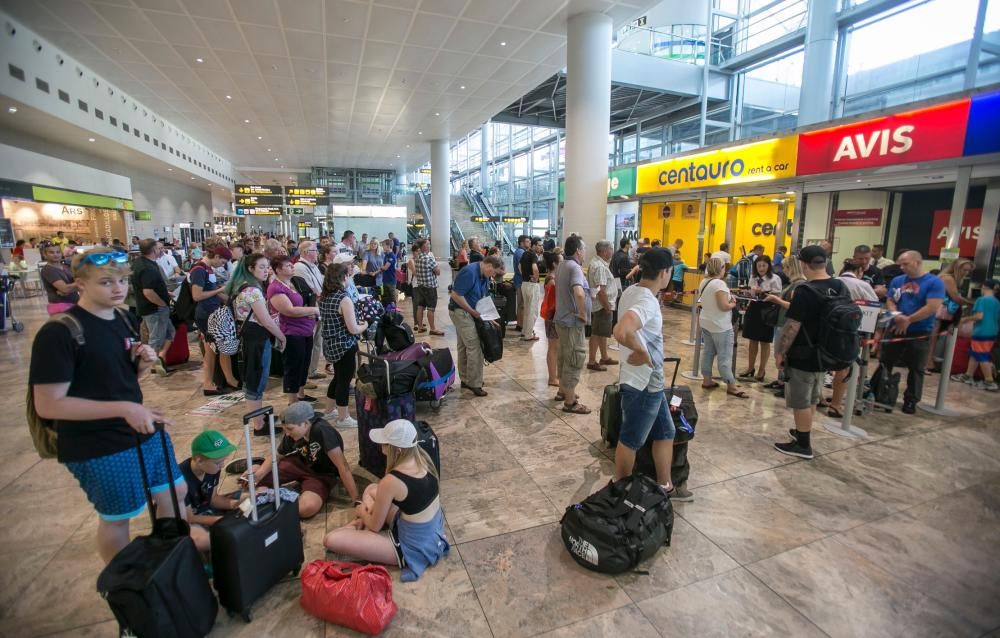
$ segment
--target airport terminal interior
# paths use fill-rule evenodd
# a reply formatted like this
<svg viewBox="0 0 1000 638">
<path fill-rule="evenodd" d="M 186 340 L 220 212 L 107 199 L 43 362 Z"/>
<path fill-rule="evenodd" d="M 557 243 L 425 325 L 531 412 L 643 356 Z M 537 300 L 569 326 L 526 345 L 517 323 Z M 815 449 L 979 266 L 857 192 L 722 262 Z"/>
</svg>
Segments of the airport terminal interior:
<svg viewBox="0 0 1000 638">
<path fill-rule="evenodd" d="M 204 636 L 775 636 L 1000 638 L 1000 259 L 1000 0 L 0 0 L 0 560 L 0 637 Z M 246 456 L 271 457 L 270 442 L 242 418 L 261 406 L 274 406 L 281 508 L 262 501 L 255 521 L 247 488 L 271 477 L 269 462 L 245 479 Z M 187 494 L 180 527 L 171 518 L 168 483 Z M 141 475 L 148 470 L 159 523 L 153 526 Z M 172 457 L 166 461 L 153 421 L 165 421 Z M 825 287 L 828 297 L 811 304 L 800 291 Z M 670 449 L 672 468 L 655 467 Z"/>
</svg>

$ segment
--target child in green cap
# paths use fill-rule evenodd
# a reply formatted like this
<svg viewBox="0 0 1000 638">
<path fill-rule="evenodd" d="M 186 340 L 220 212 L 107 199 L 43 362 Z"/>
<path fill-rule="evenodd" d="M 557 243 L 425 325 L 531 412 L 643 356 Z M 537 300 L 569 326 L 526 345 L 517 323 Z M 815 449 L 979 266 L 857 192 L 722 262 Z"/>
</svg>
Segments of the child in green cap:
<svg viewBox="0 0 1000 638">
<path fill-rule="evenodd" d="M 196 436 L 191 445 L 192 457 L 180 463 L 180 468 L 187 484 L 187 495 L 184 501 L 188 507 L 188 519 L 191 524 L 191 535 L 199 551 L 208 551 L 210 547 L 208 528 L 222 518 L 221 512 L 236 509 L 239 503 L 238 499 L 216 493 L 225 459 L 237 449 L 223 434 L 214 430 L 206 430 Z"/>
</svg>

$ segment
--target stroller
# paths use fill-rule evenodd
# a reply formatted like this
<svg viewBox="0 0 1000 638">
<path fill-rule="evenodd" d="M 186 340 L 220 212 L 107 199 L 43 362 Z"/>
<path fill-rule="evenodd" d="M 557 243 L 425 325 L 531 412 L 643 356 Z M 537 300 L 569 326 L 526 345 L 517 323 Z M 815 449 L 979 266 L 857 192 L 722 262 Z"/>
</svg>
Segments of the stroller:
<svg viewBox="0 0 1000 638">
<path fill-rule="evenodd" d="M 4 270 L 0 272 L 0 334 L 5 334 L 8 329 L 8 319 L 15 333 L 21 333 L 24 329 L 24 324 L 15 318 L 12 307 L 12 293 L 19 277 L 16 275 L 11 275 Z"/>
</svg>

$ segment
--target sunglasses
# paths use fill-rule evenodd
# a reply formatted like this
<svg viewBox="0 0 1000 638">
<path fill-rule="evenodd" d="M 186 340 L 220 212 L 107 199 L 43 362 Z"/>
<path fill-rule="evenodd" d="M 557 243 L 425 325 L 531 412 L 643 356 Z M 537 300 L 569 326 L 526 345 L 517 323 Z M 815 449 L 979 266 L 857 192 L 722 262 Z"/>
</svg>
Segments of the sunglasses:
<svg viewBox="0 0 1000 638">
<path fill-rule="evenodd" d="M 115 251 L 111 252 L 92 253 L 84 256 L 81 261 L 90 263 L 97 266 L 103 266 L 112 261 L 117 264 L 125 264 L 129 261 L 127 252 Z"/>
</svg>

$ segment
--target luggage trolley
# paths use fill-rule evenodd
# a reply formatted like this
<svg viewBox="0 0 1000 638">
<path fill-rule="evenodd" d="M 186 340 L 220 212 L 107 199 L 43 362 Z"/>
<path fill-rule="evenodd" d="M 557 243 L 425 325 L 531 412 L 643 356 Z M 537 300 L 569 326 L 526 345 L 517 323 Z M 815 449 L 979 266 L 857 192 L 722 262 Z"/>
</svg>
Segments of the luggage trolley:
<svg viewBox="0 0 1000 638">
<path fill-rule="evenodd" d="M 5 334 L 8 330 L 8 320 L 15 333 L 21 333 L 24 329 L 24 324 L 15 318 L 13 311 L 12 304 L 13 297 L 12 293 L 16 284 L 19 279 L 17 275 L 9 274 L 7 270 L 3 269 L 0 273 L 0 334 Z"/>
</svg>

